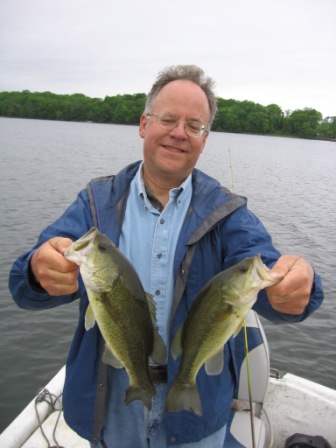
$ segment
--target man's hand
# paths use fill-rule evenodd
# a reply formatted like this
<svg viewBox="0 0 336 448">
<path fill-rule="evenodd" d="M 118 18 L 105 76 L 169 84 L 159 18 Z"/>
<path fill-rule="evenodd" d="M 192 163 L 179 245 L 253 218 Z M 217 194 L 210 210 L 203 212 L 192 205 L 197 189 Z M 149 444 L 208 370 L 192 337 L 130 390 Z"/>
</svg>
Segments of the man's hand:
<svg viewBox="0 0 336 448">
<path fill-rule="evenodd" d="M 266 289 L 269 301 L 272 307 L 277 311 L 288 314 L 301 314 L 305 309 L 309 301 L 313 283 L 314 273 L 312 266 L 303 258 L 292 255 L 285 255 L 280 257 L 276 264 L 272 267 L 271 275 L 277 278 L 283 277 L 283 280 L 277 284 Z"/>
<path fill-rule="evenodd" d="M 56 237 L 49 240 L 38 248 L 30 260 L 32 272 L 36 280 L 41 286 L 50 295 L 56 296 L 72 294 L 78 290 L 78 266 L 64 258 L 63 254 L 68 247 L 73 243 L 69 238 Z"/>
</svg>

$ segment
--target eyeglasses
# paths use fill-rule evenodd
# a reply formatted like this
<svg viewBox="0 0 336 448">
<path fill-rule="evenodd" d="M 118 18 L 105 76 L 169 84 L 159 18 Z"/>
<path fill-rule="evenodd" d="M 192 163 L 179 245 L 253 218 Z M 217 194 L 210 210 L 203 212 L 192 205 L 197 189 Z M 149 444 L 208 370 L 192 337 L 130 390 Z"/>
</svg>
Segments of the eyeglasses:
<svg viewBox="0 0 336 448">
<path fill-rule="evenodd" d="M 157 124 L 163 128 L 171 130 L 175 129 L 179 125 L 180 121 L 177 116 L 167 112 L 164 113 L 156 114 L 147 113 L 146 115 L 149 117 L 155 117 Z M 187 135 L 191 137 L 201 137 L 209 131 L 202 123 L 194 120 L 184 121 L 184 129 Z"/>
</svg>

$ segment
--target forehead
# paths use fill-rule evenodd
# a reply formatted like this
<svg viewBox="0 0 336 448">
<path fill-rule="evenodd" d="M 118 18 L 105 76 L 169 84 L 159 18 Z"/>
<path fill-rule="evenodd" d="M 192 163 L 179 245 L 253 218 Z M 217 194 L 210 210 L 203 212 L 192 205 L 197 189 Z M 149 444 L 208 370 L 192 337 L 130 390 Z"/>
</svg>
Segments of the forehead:
<svg viewBox="0 0 336 448">
<path fill-rule="evenodd" d="M 189 114 L 202 117 L 204 119 L 208 119 L 210 115 L 210 110 L 207 97 L 201 87 L 191 81 L 185 80 L 177 80 L 169 83 L 164 86 L 153 101 L 153 106 L 156 112 L 170 112 L 177 115 L 184 114 Z"/>
</svg>

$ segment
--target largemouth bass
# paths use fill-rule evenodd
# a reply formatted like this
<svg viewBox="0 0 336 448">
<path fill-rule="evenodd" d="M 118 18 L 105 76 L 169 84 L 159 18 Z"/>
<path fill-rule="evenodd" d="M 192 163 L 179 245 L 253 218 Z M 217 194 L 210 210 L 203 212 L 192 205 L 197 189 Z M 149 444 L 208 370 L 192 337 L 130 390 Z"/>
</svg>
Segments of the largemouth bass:
<svg viewBox="0 0 336 448">
<path fill-rule="evenodd" d="M 264 288 L 276 284 L 280 280 L 272 278 L 269 274 L 270 270 L 263 264 L 260 255 L 247 258 L 234 266 L 221 272 L 211 279 L 199 293 L 193 304 L 186 320 L 176 334 L 171 346 L 171 353 L 175 360 L 183 353 L 179 370 L 168 394 L 166 405 L 166 411 L 175 412 L 186 410 L 202 416 L 201 402 L 196 382 L 196 378 L 200 369 L 204 364 L 207 375 L 219 375 L 224 368 L 224 345 L 232 335 L 236 336 L 242 327 L 245 316 L 256 301 L 258 292 Z"/>
<path fill-rule="evenodd" d="M 131 264 L 108 238 L 93 227 L 82 237 L 71 245 L 66 251 L 64 255 L 67 259 L 79 265 L 81 275 L 87 291 L 89 303 L 85 317 L 85 327 L 87 331 L 97 323 L 106 344 L 102 360 L 115 368 L 125 368 L 130 380 L 130 384 L 126 391 L 125 404 L 137 399 L 142 400 L 146 407 L 150 410 L 152 406 L 152 398 L 155 394 L 155 388 L 150 378 L 148 366 L 149 358 L 157 364 L 162 364 L 166 362 L 167 351 L 163 341 L 157 331 L 155 313 L 155 304 L 152 298 L 144 292 L 141 282 L 136 272 Z"/>
</svg>

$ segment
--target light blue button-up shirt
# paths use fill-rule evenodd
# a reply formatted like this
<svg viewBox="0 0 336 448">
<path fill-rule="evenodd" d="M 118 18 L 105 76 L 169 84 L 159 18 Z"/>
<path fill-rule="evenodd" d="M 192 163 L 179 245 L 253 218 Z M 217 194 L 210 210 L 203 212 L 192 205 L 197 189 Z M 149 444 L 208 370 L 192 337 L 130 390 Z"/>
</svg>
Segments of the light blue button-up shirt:
<svg viewBox="0 0 336 448">
<path fill-rule="evenodd" d="M 139 276 L 145 291 L 151 294 L 155 300 L 157 321 L 159 331 L 168 349 L 169 345 L 169 326 L 174 287 L 173 268 L 174 257 L 177 243 L 181 228 L 190 204 L 192 193 L 191 175 L 177 188 L 172 189 L 169 194 L 169 201 L 162 212 L 154 208 L 148 198 L 142 176 L 142 165 L 130 185 L 130 190 L 119 242 L 119 248 L 132 264 Z M 151 411 L 140 405 L 138 400 L 124 406 L 124 393 L 128 380 L 125 370 L 119 369 L 109 369 L 110 394 L 107 409 L 107 415 L 104 438 L 108 446 L 113 446 L 125 441 L 126 433 L 120 432 L 120 428 L 129 428 L 130 423 L 132 427 L 127 433 L 127 446 L 136 446 L 141 447 L 148 446 L 148 438 L 154 448 L 166 446 L 165 411 L 165 402 L 167 394 L 167 383 L 156 383 L 156 394 L 153 400 L 153 406 Z M 192 448 L 222 447 L 225 436 L 226 426 L 203 440 L 189 444 Z M 176 447 L 182 448 L 183 444 Z"/>
<path fill-rule="evenodd" d="M 119 248 L 132 264 L 139 276 L 145 291 L 152 295 L 156 304 L 156 313 L 159 332 L 168 348 L 170 315 L 174 289 L 173 266 L 175 251 L 181 228 L 191 200 L 192 192 L 191 174 L 178 188 L 170 190 L 169 201 L 162 212 L 153 207 L 147 196 L 142 175 L 142 164 L 130 185 L 130 190 L 119 244 Z"/>
</svg>

